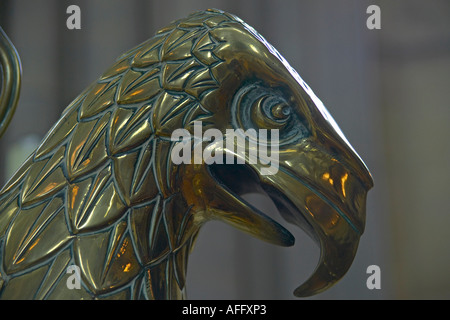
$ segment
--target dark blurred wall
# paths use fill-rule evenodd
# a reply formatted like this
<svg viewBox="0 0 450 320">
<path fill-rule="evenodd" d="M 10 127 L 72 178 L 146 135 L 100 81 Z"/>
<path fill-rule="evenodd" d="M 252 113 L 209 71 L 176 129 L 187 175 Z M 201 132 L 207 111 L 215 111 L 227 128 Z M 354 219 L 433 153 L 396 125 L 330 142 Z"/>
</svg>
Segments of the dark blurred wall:
<svg viewBox="0 0 450 320">
<path fill-rule="evenodd" d="M 396 287 L 396 297 L 420 299 L 450 299 L 450 252 L 448 248 L 450 241 L 449 229 L 450 221 L 449 189 L 450 173 L 450 18 L 450 1 L 444 1 L 389 1 L 385 1 L 380 4 L 385 8 L 380 47 L 380 73 L 381 113 L 383 124 L 389 193 L 390 222 L 392 227 L 392 262 Z"/>
<path fill-rule="evenodd" d="M 280 51 L 325 104 L 353 146 L 365 161 L 374 176 L 375 186 L 368 196 L 367 225 L 355 261 L 347 275 L 334 287 L 314 299 L 449 298 L 450 260 L 446 247 L 450 239 L 446 226 L 450 224 L 449 206 L 446 201 L 448 191 L 450 150 L 448 141 L 450 113 L 448 103 L 450 72 L 450 2 L 433 0 L 430 7 L 417 0 L 412 1 L 322 0 L 318 1 L 220 0 L 175 1 L 66 0 L 3 0 L 0 10 L 0 23 L 15 44 L 23 63 L 23 86 L 19 107 L 9 130 L 1 142 L 0 168 L 18 167 L 22 153 L 29 153 L 56 121 L 62 111 L 83 89 L 97 78 L 120 54 L 151 36 L 161 27 L 193 11 L 214 7 L 236 14 L 257 30 Z M 202 230 L 189 264 L 188 298 L 291 299 L 293 290 L 312 273 L 319 257 L 318 248 L 302 232 L 289 227 L 296 237 L 296 245 L 292 248 L 279 248 L 263 243 L 220 223 L 209 223 Z M 81 30 L 67 30 L 66 25 L 66 7 L 76 3 L 81 9 Z M 369 290 L 366 285 L 368 265 L 381 266 L 382 290 Z M 367 30 L 367 6 L 377 3 L 381 9 L 381 30 Z M 276 208 L 266 199 L 252 195 L 251 199 L 257 205 L 272 207 L 277 221 Z M 3 173 L 3 180 L 11 173 Z M 7 159 L 12 154 L 17 157 Z"/>
</svg>

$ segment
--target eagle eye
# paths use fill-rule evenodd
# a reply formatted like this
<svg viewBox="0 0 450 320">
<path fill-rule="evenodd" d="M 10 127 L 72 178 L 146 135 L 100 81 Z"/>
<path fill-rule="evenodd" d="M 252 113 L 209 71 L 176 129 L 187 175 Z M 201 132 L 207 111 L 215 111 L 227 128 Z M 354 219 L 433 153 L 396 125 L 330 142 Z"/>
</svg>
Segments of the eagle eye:
<svg viewBox="0 0 450 320">
<path fill-rule="evenodd" d="M 280 145 L 289 143 L 296 140 L 310 136 L 310 131 L 306 122 L 300 114 L 284 95 L 282 90 L 267 87 L 258 83 L 253 83 L 244 86 L 238 90 L 233 100 L 231 108 L 233 126 L 237 129 L 241 129 L 245 131 L 249 129 L 256 129 L 254 130 L 265 129 L 270 130 L 275 129 L 279 130 Z"/>
</svg>

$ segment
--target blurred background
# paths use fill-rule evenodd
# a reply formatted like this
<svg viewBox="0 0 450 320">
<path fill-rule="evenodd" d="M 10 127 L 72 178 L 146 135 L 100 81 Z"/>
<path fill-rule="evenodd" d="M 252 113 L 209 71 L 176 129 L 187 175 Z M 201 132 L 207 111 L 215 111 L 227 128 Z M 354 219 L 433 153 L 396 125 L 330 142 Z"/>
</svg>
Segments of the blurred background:
<svg viewBox="0 0 450 320">
<path fill-rule="evenodd" d="M 161 27 L 196 10 L 216 8 L 235 14 L 252 26 L 280 51 L 325 104 L 351 143 L 370 169 L 376 186 L 369 192 L 367 206 L 367 224 L 355 261 L 346 276 L 331 289 L 310 299 L 450 299 L 450 207 L 449 203 L 450 155 L 450 2 L 446 0 L 400 0 L 396 1 L 336 0 L 303 1 L 299 0 L 167 0 L 163 1 L 141 0 L 38 0 L 0 0 L 0 24 L 14 43 L 21 57 L 23 69 L 22 93 L 14 119 L 0 144 L 0 180 L 2 185 L 35 148 L 69 103 L 104 71 L 122 53 L 149 38 Z M 284 223 L 296 237 L 296 246 L 289 248 L 279 248 L 252 238 L 221 223 L 210 222 L 203 228 L 189 262 L 187 290 L 189 299 L 294 299 L 293 290 L 310 276 L 319 260 L 319 249 L 303 232 Z M 74 4 L 81 8 L 81 30 L 67 30 L 67 7 Z M 370 15 L 365 11 L 373 3 L 381 8 L 381 29 L 369 30 L 365 24 Z M 379 265 L 381 273 L 381 289 L 368 289 L 366 282 L 369 276 L 366 269 L 371 265 Z M 262 196 L 252 195 L 248 198 L 259 206 L 270 207 L 276 215 L 275 206 Z"/>
</svg>

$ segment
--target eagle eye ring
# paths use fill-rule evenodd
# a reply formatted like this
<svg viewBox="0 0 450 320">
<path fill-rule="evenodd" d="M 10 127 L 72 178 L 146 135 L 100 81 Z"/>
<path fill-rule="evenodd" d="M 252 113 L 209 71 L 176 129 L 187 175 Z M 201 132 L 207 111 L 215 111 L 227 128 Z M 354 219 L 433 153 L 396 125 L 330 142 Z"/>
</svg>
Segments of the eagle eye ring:
<svg viewBox="0 0 450 320">
<path fill-rule="evenodd" d="M 232 100 L 231 113 L 232 124 L 235 129 L 241 129 L 245 131 L 252 128 L 256 130 L 263 129 L 271 130 L 275 129 L 279 131 L 279 144 L 282 145 L 309 136 L 310 132 L 303 117 L 295 110 L 295 106 L 286 99 L 281 90 L 270 88 L 258 83 L 252 83 L 244 86 L 239 89 Z"/>
</svg>

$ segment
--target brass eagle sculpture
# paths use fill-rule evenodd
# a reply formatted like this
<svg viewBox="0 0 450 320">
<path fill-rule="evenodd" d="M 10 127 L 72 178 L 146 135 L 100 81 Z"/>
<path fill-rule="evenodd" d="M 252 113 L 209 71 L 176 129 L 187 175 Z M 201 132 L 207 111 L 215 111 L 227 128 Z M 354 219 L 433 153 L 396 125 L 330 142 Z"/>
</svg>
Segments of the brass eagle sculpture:
<svg viewBox="0 0 450 320">
<path fill-rule="evenodd" d="M 245 201 L 240 195 L 250 190 L 268 193 L 286 220 L 304 229 L 321 247 L 320 260 L 312 276 L 293 293 L 298 297 L 316 294 L 325 290 L 342 278 L 351 265 L 365 224 L 365 204 L 367 191 L 373 186 L 371 175 L 318 98 L 280 54 L 260 34 L 235 16 L 216 9 L 194 13 L 159 30 L 155 36 L 119 57 L 115 64 L 75 99 L 63 112 L 60 119 L 0 192 L 0 298 L 5 299 L 180 299 L 185 297 L 185 281 L 188 256 L 201 226 L 209 220 L 218 219 L 261 239 L 282 246 L 293 246 L 294 238 L 284 227 Z M 279 147 L 271 154 L 276 156 L 278 169 L 272 174 L 261 174 L 268 161 L 251 162 L 248 155 L 231 150 L 224 145 L 201 140 L 197 144 L 209 146 L 211 152 L 236 160 L 236 164 L 209 163 L 204 159 L 199 163 L 174 163 L 171 158 L 174 147 L 184 142 L 171 139 L 174 130 L 182 128 L 192 134 L 197 123 L 202 123 L 202 130 L 217 129 L 227 140 L 226 129 L 277 129 Z M 19 91 L 17 82 L 20 68 L 6 37 L 2 35 L 3 94 L 0 115 L 9 119 Z M 69 266 L 79 266 L 81 285 L 79 289 L 68 288 L 67 282 Z M 249 143 L 240 147 L 248 151 Z"/>
</svg>

